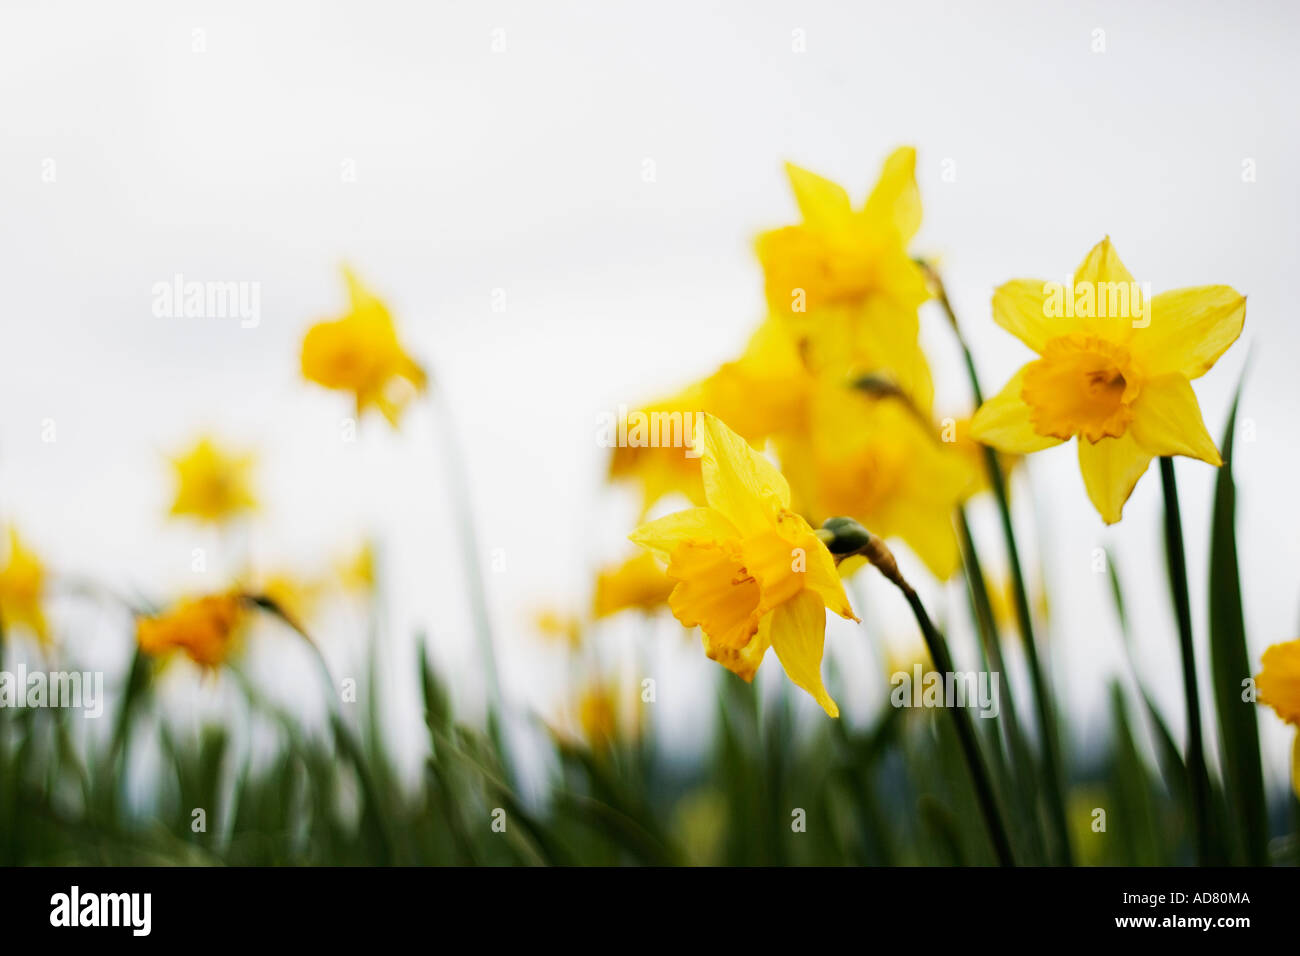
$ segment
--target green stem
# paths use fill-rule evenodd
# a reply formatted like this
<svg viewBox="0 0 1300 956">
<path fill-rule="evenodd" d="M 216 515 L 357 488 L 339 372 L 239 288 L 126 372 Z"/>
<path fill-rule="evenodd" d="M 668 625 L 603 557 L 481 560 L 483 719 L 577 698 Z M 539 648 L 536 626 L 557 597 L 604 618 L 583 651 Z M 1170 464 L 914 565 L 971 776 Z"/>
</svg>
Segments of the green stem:
<svg viewBox="0 0 1300 956">
<path fill-rule="evenodd" d="M 983 756 L 980 751 L 969 713 L 963 708 L 954 706 L 947 708 L 953 717 L 960 743 L 971 774 L 976 794 L 999 864 L 1005 866 L 1015 866 L 1007 829 L 995 797 Z M 921 629 L 935 667 L 941 673 L 953 673 L 955 669 L 946 640 L 933 624 L 917 594 L 906 581 L 894 580 L 904 595 Z"/>
<path fill-rule="evenodd" d="M 1049 682 L 1038 652 L 1026 586 L 1013 526 L 1005 478 L 996 450 L 983 445 L 986 468 L 998 508 L 1013 585 L 1016 615 L 1032 683 L 1045 763 L 1046 791 L 1049 814 L 1060 850 L 1062 864 L 1071 865 L 1072 858 L 1062 782 L 1064 778 L 1058 732 Z M 927 267 L 939 303 L 946 313 L 964 358 L 976 407 L 983 405 L 983 395 L 973 357 L 965 340 L 941 279 L 933 269 Z"/>
<path fill-rule="evenodd" d="M 1177 489 L 1172 458 L 1161 457 L 1160 467 L 1165 506 L 1165 542 L 1171 588 L 1179 633 L 1188 734 L 1186 759 L 1189 774 L 1197 840 L 1198 863 L 1205 865 L 1214 861 L 1214 855 L 1210 820 L 1211 788 L 1204 754 L 1202 729 L 1183 538 Z"/>
<path fill-rule="evenodd" d="M 1014 769 L 1015 789 L 1021 809 L 1034 818 L 1035 825 L 1029 828 L 1033 850 L 1040 860 L 1044 854 L 1043 836 L 1035 813 L 1032 781 L 1035 771 L 1034 759 L 1023 732 L 1015 707 L 1008 673 L 982 567 L 964 509 L 958 508 L 958 519 L 964 564 L 976 621 L 985 647 L 990 669 L 1001 675 L 1000 688 L 1001 723 Z"/>
<path fill-rule="evenodd" d="M 900 571 L 892 553 L 882 540 L 850 519 L 832 517 L 820 529 L 832 535 L 828 547 L 841 560 L 852 554 L 861 554 L 904 595 L 920 628 L 936 670 L 942 674 L 954 674 L 955 668 L 946 639 L 934 625 L 915 591 Z M 986 824 L 992 845 L 1000 865 L 1014 867 L 1015 861 L 1007 830 L 969 713 L 965 708 L 948 701 L 946 708 L 952 716 L 964 757 L 971 775 L 977 800 Z"/>
</svg>

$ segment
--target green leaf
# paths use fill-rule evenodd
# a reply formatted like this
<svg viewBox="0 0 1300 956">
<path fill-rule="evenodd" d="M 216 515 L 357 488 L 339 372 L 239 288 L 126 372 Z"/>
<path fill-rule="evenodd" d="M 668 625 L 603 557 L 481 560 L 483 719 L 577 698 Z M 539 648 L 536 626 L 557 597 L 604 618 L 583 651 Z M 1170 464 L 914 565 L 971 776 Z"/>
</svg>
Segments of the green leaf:
<svg viewBox="0 0 1300 956">
<path fill-rule="evenodd" d="M 1243 682 L 1252 677 L 1245 630 L 1235 529 L 1235 484 L 1231 463 L 1241 386 L 1239 382 L 1221 446 L 1224 463 L 1216 478 L 1209 561 L 1209 646 L 1212 679 L 1224 769 L 1224 791 L 1229 804 L 1229 820 L 1234 821 L 1244 861 L 1252 865 L 1268 865 L 1267 807 L 1264 792 L 1256 711 L 1254 704 L 1242 700 Z"/>
</svg>

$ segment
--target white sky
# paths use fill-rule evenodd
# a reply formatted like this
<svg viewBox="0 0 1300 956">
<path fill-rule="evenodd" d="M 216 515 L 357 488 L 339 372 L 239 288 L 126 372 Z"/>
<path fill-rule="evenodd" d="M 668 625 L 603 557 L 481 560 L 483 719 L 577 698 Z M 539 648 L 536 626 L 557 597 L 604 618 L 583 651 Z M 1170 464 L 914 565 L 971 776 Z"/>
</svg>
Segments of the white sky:
<svg viewBox="0 0 1300 956">
<path fill-rule="evenodd" d="M 194 584 L 189 551 L 218 542 L 162 519 L 170 484 L 164 458 L 204 425 L 259 452 L 264 512 L 249 538 L 268 562 L 320 563 L 368 529 L 383 538 L 397 640 L 426 627 L 465 700 L 479 694 L 433 418 L 417 411 L 396 436 L 373 419 L 355 445 L 338 440 L 346 402 L 297 378 L 297 349 L 305 326 L 342 308 L 338 263 L 348 259 L 390 303 L 413 351 L 432 365 L 458 416 L 484 549 L 504 548 L 507 568 L 488 579 L 510 697 L 547 710 L 561 673 L 527 631 L 534 605 L 584 601 L 594 560 L 621 554 L 632 501 L 602 491 L 596 416 L 686 383 L 736 353 L 763 309 L 752 236 L 795 217 L 780 165 L 787 158 L 841 181 L 860 200 L 893 146 L 916 145 L 926 217 L 917 248 L 940 256 L 991 393 L 1028 355 L 988 317 L 991 288 L 1014 276 L 1061 278 L 1107 233 L 1137 278 L 1157 289 L 1226 282 L 1250 296 L 1245 337 L 1196 388 L 1216 437 L 1249 347 L 1255 348 L 1242 410 L 1255 438 L 1238 449 L 1240 539 L 1252 651 L 1297 635 L 1300 503 L 1294 493 L 1297 335 L 1286 288 L 1300 249 L 1297 237 L 1296 7 L 1283 3 L 720 3 L 223 3 L 8 3 L 0 11 L 0 507 L 57 567 L 160 599 Z M 1143 478 L 1119 527 L 1107 530 L 1085 499 L 1072 448 L 1036 455 L 1028 471 L 1052 588 L 1055 663 L 1082 744 L 1104 719 L 1105 681 L 1122 661 L 1103 577 L 1091 572 L 1092 549 L 1106 543 L 1120 553 L 1144 669 L 1175 728 L 1182 727 L 1175 638 L 1159 548 L 1159 475 Z M 262 323 L 153 317 L 150 287 L 174 276 L 261 283 Z M 662 630 L 659 716 L 683 731 L 706 715 L 715 666 Z M 1179 463 L 1198 638 L 1204 665 L 1206 551 L 1212 468 Z M 943 407 L 963 412 L 968 388 L 938 314 L 923 317 Z M 896 597 L 869 581 L 870 617 L 905 637 L 909 626 Z M 828 643 L 849 674 L 870 660 L 861 635 L 836 626 Z M 1270 773 L 1280 779 L 1287 736 L 1264 714 Z M 881 697 L 877 687 L 839 692 L 847 714 L 865 717 Z M 977 514 L 992 564 L 997 540 L 989 514 Z M 807 52 L 792 52 L 793 30 L 805 30 Z M 44 420 L 56 422 L 57 442 L 41 442 Z M 1242 182 L 1243 160 L 1255 161 L 1257 182 Z M 495 288 L 508 296 L 503 314 L 490 309 Z M 657 181 L 642 181 L 643 160 L 654 160 Z"/>
</svg>

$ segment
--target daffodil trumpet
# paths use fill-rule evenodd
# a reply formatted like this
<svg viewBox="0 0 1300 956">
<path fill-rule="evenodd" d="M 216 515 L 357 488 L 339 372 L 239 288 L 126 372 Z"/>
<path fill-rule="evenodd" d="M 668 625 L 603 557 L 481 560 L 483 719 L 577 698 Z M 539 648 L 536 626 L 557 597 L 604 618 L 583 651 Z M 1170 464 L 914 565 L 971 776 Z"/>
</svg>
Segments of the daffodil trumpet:
<svg viewBox="0 0 1300 956">
<path fill-rule="evenodd" d="M 884 541 L 850 518 L 834 517 L 825 521 L 816 534 L 838 562 L 853 556 L 862 556 L 901 592 L 909 605 L 920 628 L 936 670 L 943 674 L 955 673 L 955 668 L 946 639 L 933 623 L 916 592 L 901 572 L 894 556 Z M 969 714 L 963 708 L 949 706 L 961 746 L 994 850 L 1001 865 L 1014 867 L 1015 863 L 1007 830 Z"/>
</svg>

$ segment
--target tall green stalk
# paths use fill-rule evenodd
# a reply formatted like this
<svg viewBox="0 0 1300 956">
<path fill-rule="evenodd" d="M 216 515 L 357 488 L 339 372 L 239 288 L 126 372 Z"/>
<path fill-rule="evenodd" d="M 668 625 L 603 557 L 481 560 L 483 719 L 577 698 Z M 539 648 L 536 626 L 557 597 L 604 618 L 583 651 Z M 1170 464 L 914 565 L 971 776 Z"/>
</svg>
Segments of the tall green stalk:
<svg viewBox="0 0 1300 956">
<path fill-rule="evenodd" d="M 960 744 L 971 774 L 977 798 L 999 863 L 1004 866 L 1015 866 L 1007 828 L 998 805 L 983 756 L 980 751 L 970 715 L 963 707 L 950 707 Z M 895 577 L 886 574 L 904 595 L 917 621 L 937 670 L 943 674 L 953 673 L 955 668 L 946 640 L 934 625 L 914 589 L 901 576 Z"/>
<path fill-rule="evenodd" d="M 983 452 L 990 483 L 998 508 L 1013 585 L 1016 615 L 1033 688 L 1044 759 L 1045 791 L 1049 815 L 1060 853 L 1060 862 L 1070 866 L 1072 858 L 1063 787 L 1063 769 L 1051 688 L 1038 652 L 1028 597 L 1011 515 L 1005 477 L 996 450 L 984 445 Z M 963 355 L 976 407 L 983 405 L 983 394 L 972 354 L 965 340 L 941 279 L 934 269 L 925 265 L 938 301 L 946 314 Z"/>
<path fill-rule="evenodd" d="M 985 647 L 990 669 L 1000 674 L 1000 723 L 1011 760 L 1016 802 L 1020 811 L 1032 814 L 1032 824 L 1028 829 L 1030 845 L 1036 859 L 1042 860 L 1045 849 L 1040 820 L 1035 810 L 1033 779 L 1036 773 L 1035 762 L 1023 732 L 1014 702 L 1011 684 L 1002 652 L 1000 639 L 982 567 L 964 509 L 958 508 L 958 519 L 963 555 L 963 561 L 976 623 Z"/>
<path fill-rule="evenodd" d="M 1198 862 L 1205 866 L 1215 860 L 1214 844 L 1211 829 L 1211 787 L 1204 753 L 1203 736 L 1183 538 L 1177 490 L 1172 457 L 1161 457 L 1160 468 L 1165 507 L 1164 534 L 1170 584 L 1179 633 L 1187 725 L 1187 761 L 1195 825 Z"/>
<path fill-rule="evenodd" d="M 943 674 L 955 673 L 955 668 L 946 639 L 933 623 L 918 595 L 900 571 L 891 551 L 882 541 L 850 518 L 831 518 L 823 526 L 818 535 L 840 560 L 853 555 L 862 555 L 903 594 L 919 626 L 936 670 Z M 1015 860 L 1007 829 L 969 713 L 961 706 L 946 706 L 947 711 L 952 715 L 959 742 L 972 779 L 976 797 L 999 865 L 1014 866 Z"/>
</svg>

